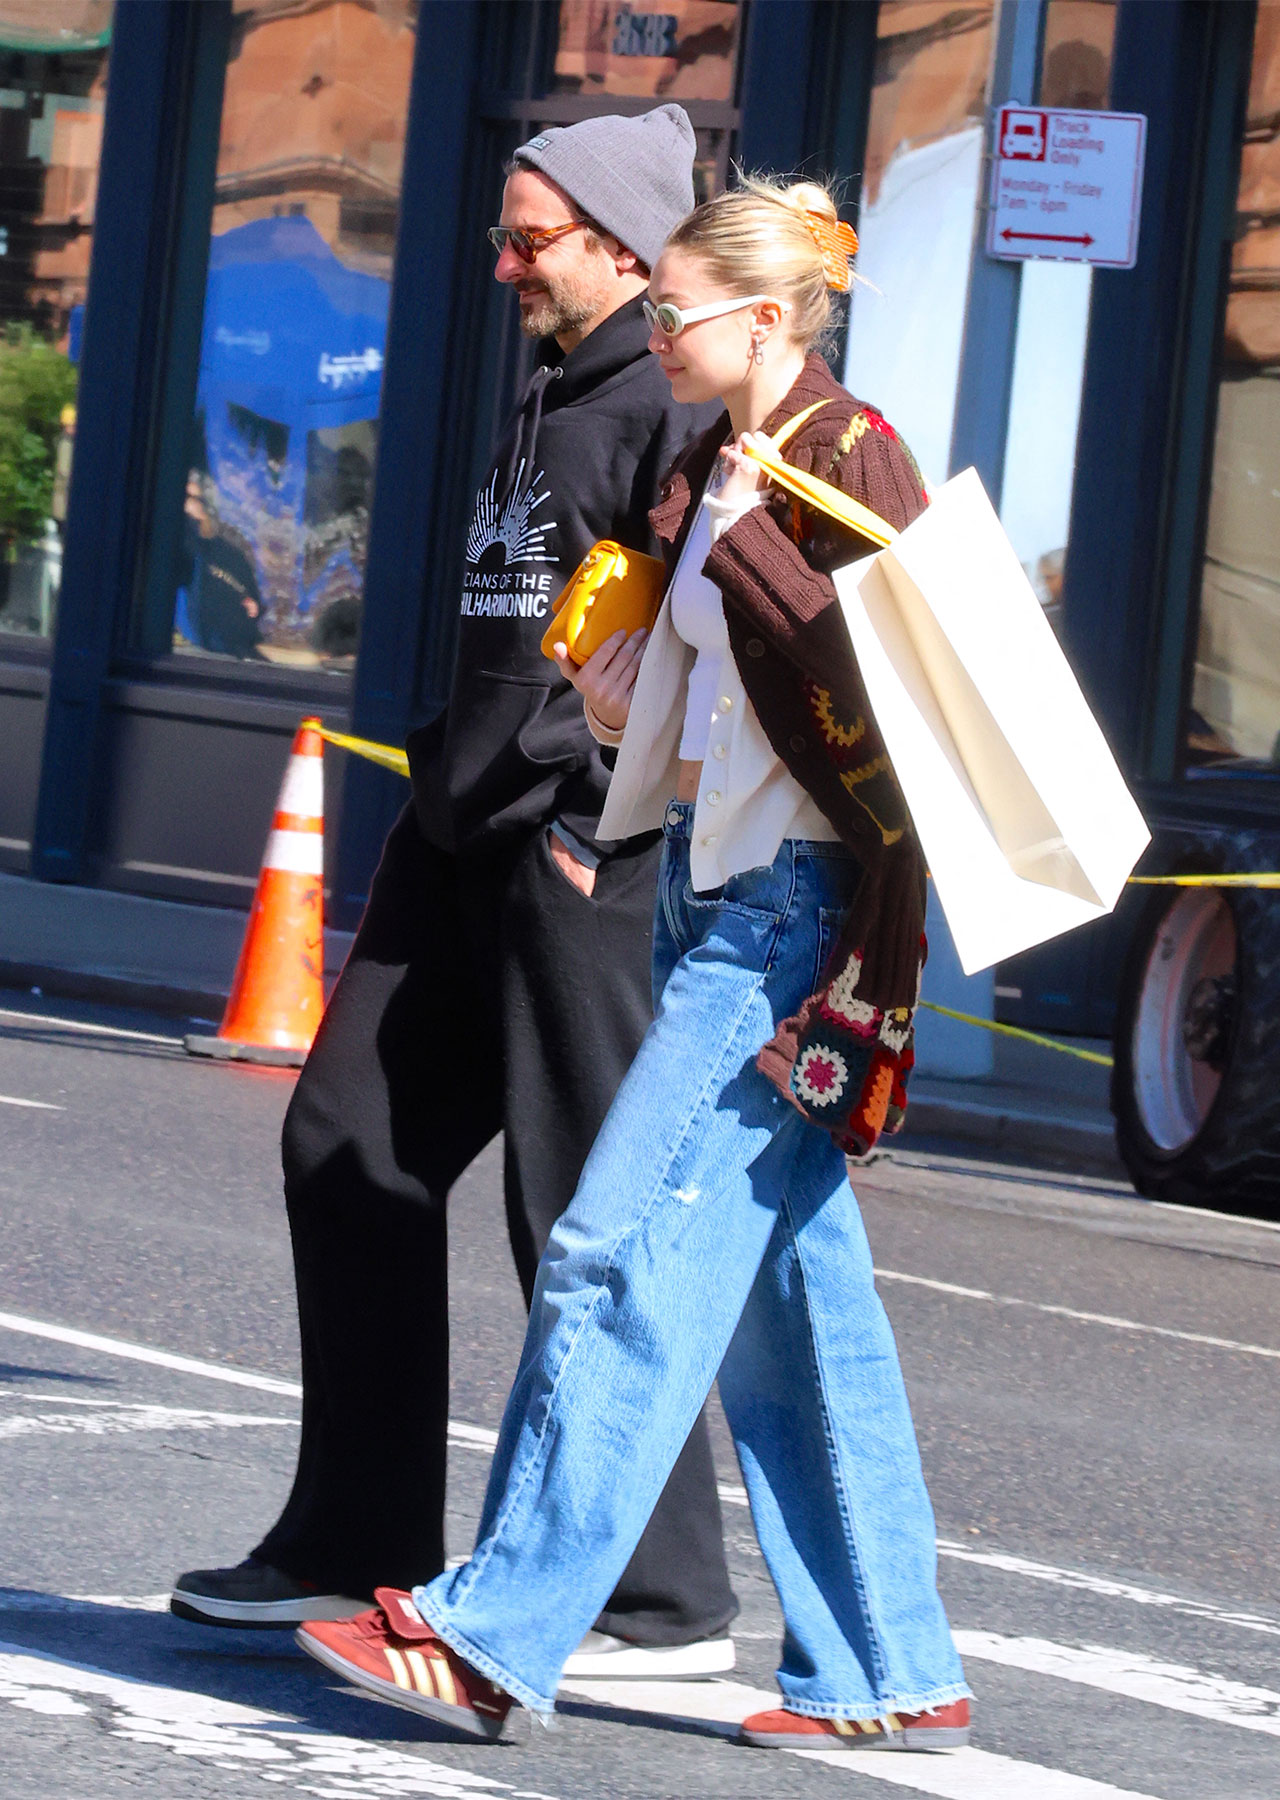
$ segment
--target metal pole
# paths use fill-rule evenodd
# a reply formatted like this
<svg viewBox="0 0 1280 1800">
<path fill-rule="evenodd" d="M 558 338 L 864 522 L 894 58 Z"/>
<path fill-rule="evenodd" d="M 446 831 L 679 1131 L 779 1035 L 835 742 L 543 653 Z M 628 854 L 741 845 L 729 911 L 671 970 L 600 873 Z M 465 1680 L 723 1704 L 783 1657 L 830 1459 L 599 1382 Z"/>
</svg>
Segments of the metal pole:
<svg viewBox="0 0 1280 1800">
<path fill-rule="evenodd" d="M 995 44 L 987 96 L 989 119 L 975 224 L 948 473 L 974 465 L 996 507 L 1000 501 L 1016 339 L 1021 265 L 988 257 L 984 248 L 994 118 L 999 107 L 1012 103 L 1031 104 L 1036 97 L 1045 0 L 998 0 Z M 917 1067 L 923 1075 L 974 1080 L 989 1079 L 995 1072 L 994 1038 L 990 1034 L 925 1011 L 917 1016 Z M 923 987 L 926 999 L 987 1019 L 994 1018 L 994 970 L 964 976 L 934 889 L 931 884 L 926 930 L 931 949 Z"/>
<path fill-rule="evenodd" d="M 974 465 L 997 509 L 1000 503 L 1014 361 L 1022 264 L 990 257 L 984 248 L 993 136 L 998 109 L 1007 104 L 1033 104 L 1037 95 L 1040 55 L 1046 0 L 998 0 L 995 46 L 987 95 L 988 111 L 987 140 L 975 226 L 949 463 L 949 474 Z"/>
</svg>

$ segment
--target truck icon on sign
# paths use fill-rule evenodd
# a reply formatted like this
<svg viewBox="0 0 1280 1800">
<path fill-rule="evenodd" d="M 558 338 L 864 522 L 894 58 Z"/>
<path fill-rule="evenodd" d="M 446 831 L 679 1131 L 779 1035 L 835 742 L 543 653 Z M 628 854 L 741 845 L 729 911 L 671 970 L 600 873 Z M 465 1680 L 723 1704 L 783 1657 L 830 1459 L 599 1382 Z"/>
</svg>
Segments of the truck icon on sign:
<svg viewBox="0 0 1280 1800">
<path fill-rule="evenodd" d="M 1002 159 L 1040 161 L 1045 159 L 1045 115 L 1039 111 L 1005 108 L 1001 116 L 1000 147 L 999 153 Z"/>
</svg>

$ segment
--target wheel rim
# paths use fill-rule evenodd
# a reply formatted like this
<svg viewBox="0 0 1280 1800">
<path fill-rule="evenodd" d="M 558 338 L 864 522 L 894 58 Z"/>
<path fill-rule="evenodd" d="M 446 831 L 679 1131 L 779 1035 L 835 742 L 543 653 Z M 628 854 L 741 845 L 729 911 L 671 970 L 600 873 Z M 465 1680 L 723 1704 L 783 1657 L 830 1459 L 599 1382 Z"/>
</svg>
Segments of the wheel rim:
<svg viewBox="0 0 1280 1800">
<path fill-rule="evenodd" d="M 1169 1153 L 1183 1149 L 1200 1131 L 1219 1092 L 1233 1006 L 1237 943 L 1233 915 L 1221 893 L 1208 889 L 1184 891 L 1162 918 L 1147 960 L 1133 1030 L 1131 1049 L 1137 1107 L 1145 1131 L 1158 1148 Z"/>
</svg>

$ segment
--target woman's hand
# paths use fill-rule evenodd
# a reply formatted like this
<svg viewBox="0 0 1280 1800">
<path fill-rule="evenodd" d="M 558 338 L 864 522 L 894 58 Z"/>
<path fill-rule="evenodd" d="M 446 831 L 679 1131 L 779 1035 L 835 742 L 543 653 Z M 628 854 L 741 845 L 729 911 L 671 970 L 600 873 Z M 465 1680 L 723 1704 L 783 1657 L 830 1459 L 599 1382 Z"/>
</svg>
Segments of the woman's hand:
<svg viewBox="0 0 1280 1800">
<path fill-rule="evenodd" d="M 769 483 L 764 469 L 745 454 L 745 446 L 756 438 L 756 433 L 744 433 L 721 451 L 721 466 L 726 472 L 724 481 L 714 490 L 714 499 L 724 502 L 748 502 Z"/>
<path fill-rule="evenodd" d="M 579 690 L 598 722 L 609 731 L 621 731 L 625 727 L 641 658 L 649 633 L 642 628 L 629 636 L 623 631 L 618 631 L 605 641 L 580 668 L 569 657 L 566 644 L 556 642 L 553 646 L 556 663 L 563 675 Z"/>
</svg>

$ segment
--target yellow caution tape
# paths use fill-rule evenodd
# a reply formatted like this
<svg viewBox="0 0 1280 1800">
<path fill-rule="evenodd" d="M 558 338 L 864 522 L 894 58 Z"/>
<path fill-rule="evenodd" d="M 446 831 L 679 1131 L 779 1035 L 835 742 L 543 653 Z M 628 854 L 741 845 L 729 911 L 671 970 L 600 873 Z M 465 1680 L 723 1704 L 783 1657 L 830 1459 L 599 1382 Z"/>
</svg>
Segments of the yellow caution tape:
<svg viewBox="0 0 1280 1800">
<path fill-rule="evenodd" d="M 1280 871 L 1244 874 L 1181 875 L 1130 877 L 1128 883 L 1136 885 L 1220 886 L 1253 887 L 1269 889 L 1280 888 Z M 409 765 L 407 756 L 403 750 L 333 731 L 322 726 L 317 727 L 320 737 L 333 745 L 408 777 Z M 986 1024 L 990 1022 L 975 1019 L 969 1022 Z M 1052 1044 L 1053 1040 L 1036 1040 Z"/>
<path fill-rule="evenodd" d="M 1022 1028 L 1010 1026 L 922 1000 L 919 1005 L 940 1015 L 1002 1035 L 1010 1036 L 1102 1066 L 1111 1067 L 1114 1059 L 1104 1054 L 1085 1050 Z M 1130 877 L 1130 883 L 1139 885 L 1222 886 L 1280 888 L 1280 871 L 1254 874 L 1193 875 Z M 407 778 L 409 774 L 408 758 L 404 751 L 318 726 L 319 733 L 326 742 L 387 768 Z"/>
<path fill-rule="evenodd" d="M 402 750 L 332 731 L 322 726 L 318 726 L 319 735 L 328 743 L 371 761 L 407 778 L 409 774 L 409 763 L 406 753 Z"/>
<path fill-rule="evenodd" d="M 1007 1035 L 1105 1067 L 1113 1067 L 1113 1058 L 1103 1053 L 1082 1049 L 1022 1028 L 1015 1027 L 958 1011 L 942 1005 L 921 1000 L 919 1005 L 940 1015 L 1003 1035 Z"/>
<path fill-rule="evenodd" d="M 1166 875 L 1128 878 L 1131 885 L 1170 885 L 1186 887 L 1221 886 L 1268 889 L 1280 888 L 1280 872 L 1249 873 Z"/>
</svg>

